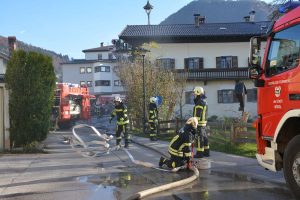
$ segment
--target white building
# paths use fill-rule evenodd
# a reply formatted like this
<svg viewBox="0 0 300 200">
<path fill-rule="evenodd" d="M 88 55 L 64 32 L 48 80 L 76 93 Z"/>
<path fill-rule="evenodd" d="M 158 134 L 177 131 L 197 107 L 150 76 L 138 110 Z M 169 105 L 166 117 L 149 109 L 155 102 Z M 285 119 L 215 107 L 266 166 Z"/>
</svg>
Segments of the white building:
<svg viewBox="0 0 300 200">
<path fill-rule="evenodd" d="M 257 115 L 256 107 L 257 91 L 252 82 L 248 77 L 248 65 L 249 43 L 251 37 L 260 35 L 266 32 L 269 22 L 255 22 L 251 21 L 232 23 L 205 23 L 196 19 L 194 24 L 153 25 L 129 25 L 120 33 L 119 38 L 134 47 L 137 47 L 144 43 L 154 42 L 157 43 L 157 48 L 151 48 L 151 57 L 160 60 L 161 67 L 174 70 L 178 73 L 187 75 L 188 84 L 185 90 L 186 92 L 183 109 L 186 114 L 191 114 L 193 107 L 193 96 L 192 92 L 195 86 L 202 86 L 205 90 L 209 106 L 208 111 L 209 116 L 216 115 L 219 117 L 228 116 L 232 116 L 236 117 L 241 114 L 238 110 L 239 104 L 234 94 L 234 88 L 237 80 L 241 80 L 245 83 L 248 93 L 245 105 L 245 111 L 250 112 L 252 118 Z"/>
<path fill-rule="evenodd" d="M 9 53 L 7 52 L 1 52 L 0 50 L 0 151 L 10 150 L 10 135 L 9 130 L 10 126 L 9 121 L 9 93 L 5 86 L 4 76 L 6 71 L 7 65 L 7 63 L 9 59 Z M 15 47 L 16 38 L 14 37 L 9 37 L 9 44 L 11 44 Z"/>
<path fill-rule="evenodd" d="M 62 63 L 62 69 L 63 79 L 62 77 L 63 82 L 73 83 L 88 86 L 91 94 L 98 96 L 97 102 L 102 104 L 106 101 L 110 101 L 112 96 L 119 94 L 123 94 L 124 90 L 122 86 L 120 81 L 115 72 L 116 62 L 116 58 L 113 53 L 114 49 L 114 45 L 105 46 L 101 43 L 100 47 L 90 49 L 82 50 L 85 54 L 85 59 L 76 59 L 66 63 Z"/>
</svg>

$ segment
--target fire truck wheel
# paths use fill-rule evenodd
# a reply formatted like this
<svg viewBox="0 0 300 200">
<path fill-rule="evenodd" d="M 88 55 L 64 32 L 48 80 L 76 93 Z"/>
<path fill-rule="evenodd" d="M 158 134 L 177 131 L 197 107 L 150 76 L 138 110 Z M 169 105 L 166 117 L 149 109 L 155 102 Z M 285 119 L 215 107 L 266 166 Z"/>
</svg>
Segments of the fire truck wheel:
<svg viewBox="0 0 300 200">
<path fill-rule="evenodd" d="M 297 135 L 289 142 L 287 147 L 284 153 L 284 156 L 283 161 L 284 167 L 283 167 L 285 179 L 290 189 L 296 198 L 296 199 L 300 199 L 300 135 Z"/>
</svg>

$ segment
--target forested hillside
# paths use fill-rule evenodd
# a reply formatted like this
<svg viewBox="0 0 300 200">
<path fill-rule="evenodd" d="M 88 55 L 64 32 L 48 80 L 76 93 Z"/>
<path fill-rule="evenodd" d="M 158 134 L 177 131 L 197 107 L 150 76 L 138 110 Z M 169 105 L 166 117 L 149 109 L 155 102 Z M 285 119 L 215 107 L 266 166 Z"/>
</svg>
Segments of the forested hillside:
<svg viewBox="0 0 300 200">
<path fill-rule="evenodd" d="M 29 44 L 27 44 L 21 41 L 17 40 L 17 47 L 20 49 L 27 51 L 32 51 L 41 53 L 49 56 L 52 57 L 54 68 L 55 66 L 55 72 L 57 75 L 61 75 L 61 72 L 60 63 L 64 62 L 69 61 L 69 59 L 68 55 L 63 55 L 55 53 L 55 52 L 40 48 L 40 47 L 33 46 Z M 8 53 L 8 41 L 6 37 L 0 36 L 0 52 Z"/>
<path fill-rule="evenodd" d="M 205 21 L 208 23 L 213 23 L 236 22 L 240 22 L 244 21 L 244 17 L 248 15 L 250 11 L 255 10 L 255 21 L 265 21 L 269 20 L 269 16 L 272 12 L 272 6 L 263 1 L 255 0 L 195 0 L 185 6 L 179 10 L 175 13 L 167 17 L 161 24 L 190 24 L 194 23 L 194 14 L 199 14 L 206 17 Z"/>
</svg>

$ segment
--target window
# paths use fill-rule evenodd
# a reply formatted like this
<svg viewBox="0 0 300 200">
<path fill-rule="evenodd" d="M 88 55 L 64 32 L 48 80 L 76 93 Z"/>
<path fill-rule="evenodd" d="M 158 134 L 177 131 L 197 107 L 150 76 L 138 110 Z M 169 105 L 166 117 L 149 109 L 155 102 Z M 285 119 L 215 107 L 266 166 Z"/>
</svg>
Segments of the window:
<svg viewBox="0 0 300 200">
<path fill-rule="evenodd" d="M 85 81 L 80 81 L 80 86 L 82 86 L 80 87 L 85 86 Z"/>
<path fill-rule="evenodd" d="M 92 81 L 87 81 L 87 85 L 88 87 L 92 87 Z"/>
<path fill-rule="evenodd" d="M 86 72 L 88 73 L 92 73 L 92 68 L 90 67 L 86 67 Z"/>
<path fill-rule="evenodd" d="M 224 90 L 218 90 L 218 103 L 234 103 L 238 102 L 238 101 L 236 97 L 233 89 L 228 89 Z"/>
<path fill-rule="evenodd" d="M 98 60 L 102 60 L 102 54 L 98 54 Z"/>
<path fill-rule="evenodd" d="M 156 62 L 158 67 L 162 69 L 169 70 L 174 70 L 175 68 L 175 59 L 167 58 L 160 58 L 162 59 L 157 59 Z"/>
<path fill-rule="evenodd" d="M 84 74 L 85 72 L 85 67 L 80 67 L 80 74 Z"/>
<path fill-rule="evenodd" d="M 216 57 L 216 68 L 224 68 L 222 69 L 227 68 L 237 68 L 238 66 L 238 60 L 237 56 L 223 56 L 219 57 Z"/>
<path fill-rule="evenodd" d="M 108 80 L 96 80 L 95 82 L 95 86 L 110 86 L 110 81 Z"/>
<path fill-rule="evenodd" d="M 190 70 L 196 70 L 203 69 L 203 58 L 198 57 L 194 57 L 192 58 L 185 58 L 184 61 L 184 68 Z"/>
<path fill-rule="evenodd" d="M 272 40 L 269 51 L 266 64 L 266 76 L 269 77 L 297 67 L 299 64 L 300 42 L 300 37 L 299 33 L 300 29 L 300 25 L 296 25 L 288 29 L 286 29 L 275 34 Z"/>
<path fill-rule="evenodd" d="M 120 80 L 114 80 L 114 86 L 120 86 L 121 84 L 120 85 Z"/>
<path fill-rule="evenodd" d="M 192 91 L 188 92 L 186 92 L 185 95 L 185 103 L 188 104 L 194 104 L 194 92 Z"/>
<path fill-rule="evenodd" d="M 257 89 L 255 88 L 251 89 L 248 89 L 247 92 L 247 102 L 257 102 Z"/>
<path fill-rule="evenodd" d="M 113 54 L 111 53 L 108 54 L 108 59 L 111 60 L 113 59 Z"/>
<path fill-rule="evenodd" d="M 110 72 L 110 66 L 96 66 L 95 69 L 95 73 L 100 72 Z"/>
</svg>

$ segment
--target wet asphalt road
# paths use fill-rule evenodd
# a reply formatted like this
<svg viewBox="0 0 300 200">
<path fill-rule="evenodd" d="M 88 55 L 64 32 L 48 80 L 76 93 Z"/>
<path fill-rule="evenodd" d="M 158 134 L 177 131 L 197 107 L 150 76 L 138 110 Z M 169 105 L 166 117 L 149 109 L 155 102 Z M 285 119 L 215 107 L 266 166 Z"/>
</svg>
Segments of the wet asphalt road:
<svg viewBox="0 0 300 200">
<path fill-rule="evenodd" d="M 0 199 L 16 199 L 29 200 L 42 199 L 47 200 L 54 199 L 75 200 L 79 199 L 88 200 L 96 200 L 125 199 L 136 192 L 160 185 L 183 179 L 192 175 L 191 172 L 184 171 L 176 173 L 163 172 L 155 169 L 138 166 L 132 163 L 125 151 L 121 150 L 117 151 L 112 148 L 109 153 L 106 153 L 103 143 L 92 131 L 86 128 L 78 129 L 78 134 L 85 141 L 88 146 L 88 150 L 75 141 L 70 144 L 63 143 L 63 135 L 72 139 L 72 131 L 60 132 L 55 132 L 50 135 L 47 141 L 47 150 L 50 154 L 18 155 L 0 156 L 0 170 L 1 174 L 0 185 Z M 240 171 L 236 169 L 233 171 L 228 171 L 217 168 L 213 168 L 208 170 L 200 170 L 200 176 L 198 180 L 186 186 L 150 196 L 144 199 L 171 200 L 186 200 L 211 199 L 215 200 L 238 199 L 276 199 L 280 200 L 289 199 L 293 199 L 289 191 L 284 184 L 271 183 L 268 179 L 261 178 L 259 179 L 246 175 L 244 171 Z M 146 161 L 157 165 L 160 155 L 156 152 L 152 151 L 136 144 L 131 144 L 129 152 L 136 160 Z M 105 124 L 105 119 L 100 124 L 113 131 L 114 125 Z M 113 148 L 115 141 L 109 142 Z"/>
</svg>

